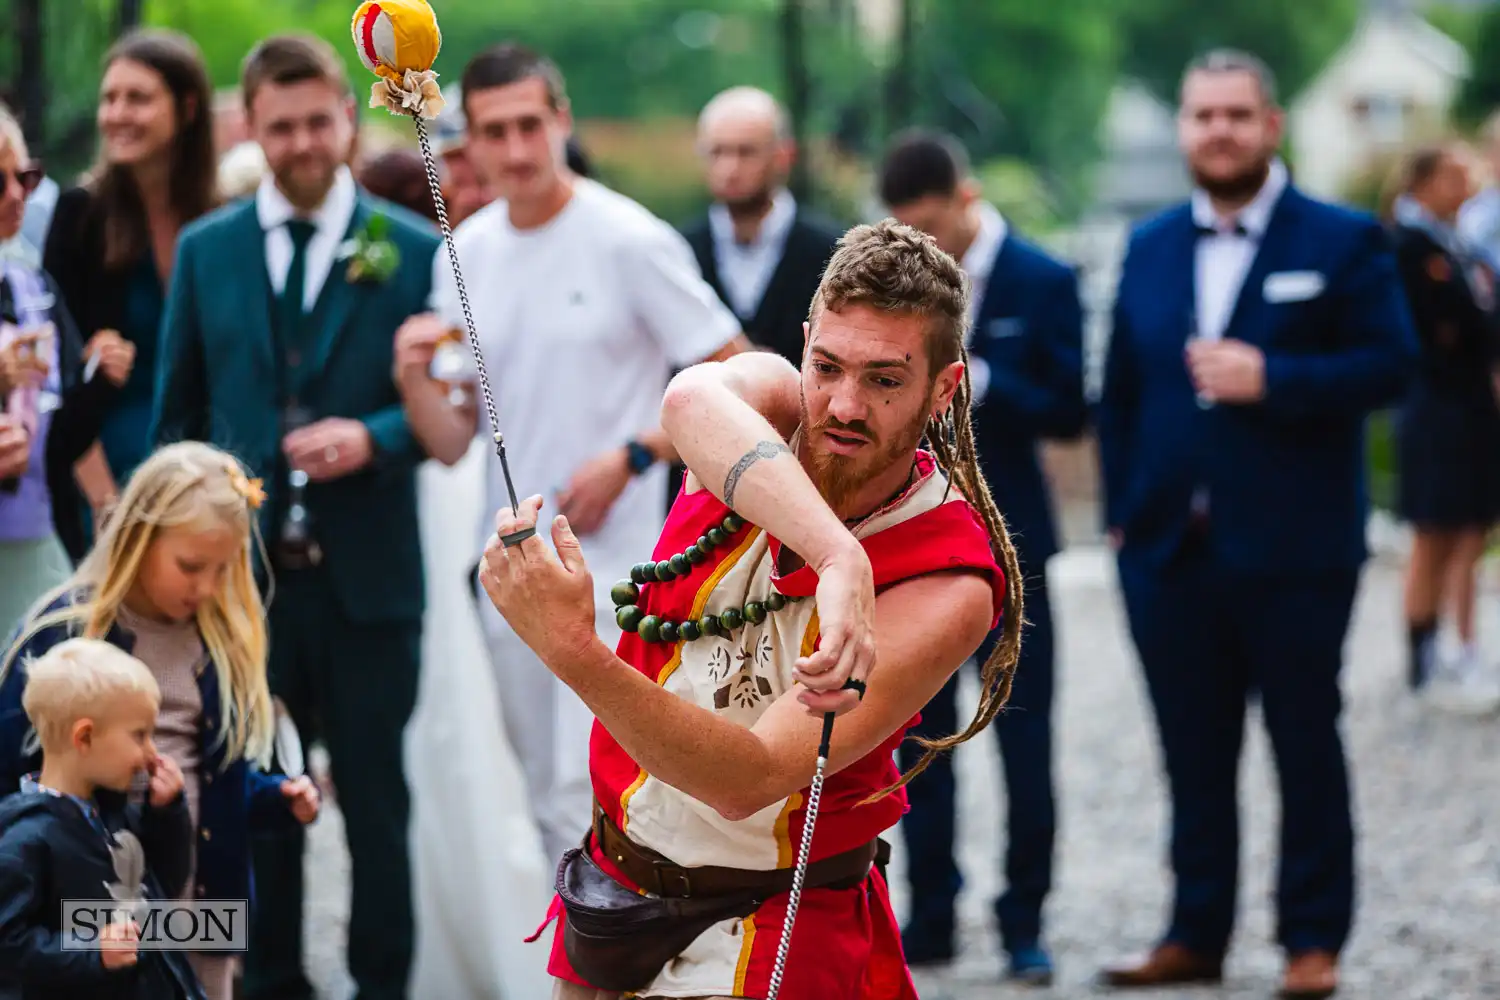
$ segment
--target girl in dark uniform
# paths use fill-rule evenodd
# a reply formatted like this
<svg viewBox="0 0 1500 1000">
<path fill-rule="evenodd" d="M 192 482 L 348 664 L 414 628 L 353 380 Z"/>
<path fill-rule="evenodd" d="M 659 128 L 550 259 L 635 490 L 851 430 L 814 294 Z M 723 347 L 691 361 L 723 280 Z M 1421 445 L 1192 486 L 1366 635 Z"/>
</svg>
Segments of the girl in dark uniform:
<svg viewBox="0 0 1500 1000">
<path fill-rule="evenodd" d="M 1491 527 L 1500 516 L 1500 414 L 1493 375 L 1497 358 L 1493 318 L 1494 277 L 1476 250 L 1460 241 L 1452 224 L 1472 189 L 1468 166 L 1457 148 L 1436 146 L 1414 151 L 1402 165 L 1390 214 L 1399 269 L 1422 346 L 1420 371 L 1399 415 L 1397 450 L 1399 465 L 1399 513 L 1415 530 L 1406 583 L 1405 606 L 1411 644 L 1409 682 L 1414 689 L 1425 685 L 1435 669 L 1434 643 L 1440 611 L 1448 600 L 1465 654 L 1445 670 L 1447 680 L 1478 679 L 1479 662 L 1474 653 L 1475 576 Z"/>
</svg>

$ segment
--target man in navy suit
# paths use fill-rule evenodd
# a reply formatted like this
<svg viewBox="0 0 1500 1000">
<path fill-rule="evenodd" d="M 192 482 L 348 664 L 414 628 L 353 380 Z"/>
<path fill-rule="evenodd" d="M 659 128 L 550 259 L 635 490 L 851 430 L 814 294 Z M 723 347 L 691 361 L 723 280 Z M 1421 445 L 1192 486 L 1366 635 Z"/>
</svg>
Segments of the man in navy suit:
<svg viewBox="0 0 1500 1000">
<path fill-rule="evenodd" d="M 1197 186 L 1191 201 L 1142 224 L 1131 237 L 1119 285 L 1098 422 L 1109 528 L 1133 638 L 1154 708 L 1173 805 L 1171 852 L 1176 891 L 1168 930 L 1148 957 L 1104 972 L 1104 982 L 1122 988 L 1219 981 L 1235 915 L 1239 848 L 1236 781 L 1248 696 L 1258 694 L 1277 765 L 1282 803 L 1277 938 L 1288 957 L 1282 997 L 1327 997 L 1337 988 L 1337 963 L 1354 917 L 1354 846 L 1349 785 L 1338 727 L 1342 649 L 1366 551 L 1365 419 L 1398 398 L 1417 357 L 1417 344 L 1386 238 L 1373 217 L 1313 200 L 1293 187 L 1276 153 L 1284 124 L 1269 71 L 1251 55 L 1216 51 L 1188 68 L 1181 88 L 1180 141 Z"/>
<path fill-rule="evenodd" d="M 1087 417 L 1082 368 L 1082 313 L 1075 271 L 1018 237 L 998 211 L 980 198 L 963 149 L 952 137 L 915 131 L 899 136 L 885 157 L 880 180 L 881 197 L 899 220 L 927 232 L 966 269 L 971 285 L 970 355 L 975 436 L 983 472 L 1015 540 L 1025 583 L 1026 629 L 1009 707 L 996 721 L 1009 803 L 1006 890 L 994 906 L 1012 977 L 1041 985 L 1051 981 L 1052 963 L 1042 943 L 1042 907 L 1051 885 L 1055 819 L 1052 772 L 1053 633 L 1045 569 L 1058 544 L 1037 445 L 1042 438 L 1071 438 L 1082 432 Z M 911 809 L 904 826 L 909 848 L 913 914 L 903 934 L 907 961 L 916 964 L 947 960 L 953 956 L 954 902 L 962 881 L 953 856 L 955 805 L 952 759 L 943 756 L 909 786 Z M 956 675 L 924 709 L 916 733 L 930 737 L 949 736 L 956 728 Z M 901 748 L 902 768 L 913 765 L 920 752 L 909 742 Z M 976 653 L 982 663 L 999 637 L 997 629 Z"/>
</svg>

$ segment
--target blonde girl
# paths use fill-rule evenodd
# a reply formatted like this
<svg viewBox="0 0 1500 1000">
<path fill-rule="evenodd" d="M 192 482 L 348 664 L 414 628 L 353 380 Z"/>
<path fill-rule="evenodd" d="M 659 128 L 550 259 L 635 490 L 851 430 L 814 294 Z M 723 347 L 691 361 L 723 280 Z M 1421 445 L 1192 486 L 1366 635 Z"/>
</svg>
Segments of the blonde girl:
<svg viewBox="0 0 1500 1000">
<path fill-rule="evenodd" d="M 161 447 L 136 470 L 96 542 L 70 581 L 38 602 L 0 657 L 0 789 L 13 790 L 39 760 L 22 706 L 26 664 L 75 635 L 103 639 L 135 655 L 152 669 L 163 694 L 155 738 L 160 751 L 179 764 L 196 832 L 188 898 L 253 899 L 249 833 L 313 821 L 319 808 L 316 790 L 308 779 L 268 775 L 275 721 L 268 687 L 265 612 L 252 570 L 255 512 L 265 495 L 233 457 L 199 441 Z M 192 954 L 191 958 L 210 1000 L 228 999 L 232 985 L 231 954 Z"/>
</svg>

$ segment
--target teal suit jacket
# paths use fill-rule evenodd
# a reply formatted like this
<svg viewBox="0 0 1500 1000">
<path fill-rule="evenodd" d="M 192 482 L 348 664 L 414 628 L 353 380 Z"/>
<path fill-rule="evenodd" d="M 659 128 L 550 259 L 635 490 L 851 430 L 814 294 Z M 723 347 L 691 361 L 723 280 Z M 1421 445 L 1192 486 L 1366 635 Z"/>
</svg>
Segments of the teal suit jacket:
<svg viewBox="0 0 1500 1000">
<path fill-rule="evenodd" d="M 419 216 L 360 191 L 348 235 L 358 233 L 376 212 L 387 217 L 386 237 L 400 253 L 399 265 L 389 278 L 352 283 L 346 276 L 347 261 L 336 261 L 321 291 L 316 313 L 322 322 L 308 352 L 297 398 L 315 419 L 341 417 L 359 419 L 369 428 L 375 458 L 364 470 L 331 482 L 309 484 L 307 502 L 332 586 L 348 617 L 355 622 L 420 621 L 426 603 L 417 508 L 416 469 L 427 456 L 410 431 L 392 376 L 395 331 L 408 316 L 427 310 L 434 255 L 442 241 Z M 273 294 L 265 262 L 264 237 L 253 198 L 231 204 L 193 223 L 181 232 L 162 332 L 151 437 L 158 444 L 187 439 L 207 441 L 236 455 L 263 479 L 268 499 L 261 507 L 261 529 L 268 549 L 275 545 L 280 529 L 286 472 L 281 456 L 282 416 L 277 383 L 283 362 L 275 349 Z"/>
</svg>

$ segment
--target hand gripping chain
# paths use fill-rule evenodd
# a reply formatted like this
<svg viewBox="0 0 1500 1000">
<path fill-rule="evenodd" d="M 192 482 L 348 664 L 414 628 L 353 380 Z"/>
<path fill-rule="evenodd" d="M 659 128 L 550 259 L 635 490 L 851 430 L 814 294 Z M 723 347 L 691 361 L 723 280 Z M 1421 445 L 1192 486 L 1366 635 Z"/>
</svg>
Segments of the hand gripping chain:
<svg viewBox="0 0 1500 1000">
<path fill-rule="evenodd" d="M 453 272 L 466 327 L 466 332 L 477 370 L 482 397 L 493 433 L 493 438 L 513 511 L 519 513 L 519 504 L 508 466 L 502 433 L 499 428 L 497 413 L 460 266 L 426 126 L 420 114 L 413 111 L 412 116 L 422 155 L 425 171 L 433 197 L 444 242 Z M 536 533 L 535 526 L 501 536 L 501 541 L 508 548 L 519 544 Z"/>
</svg>

